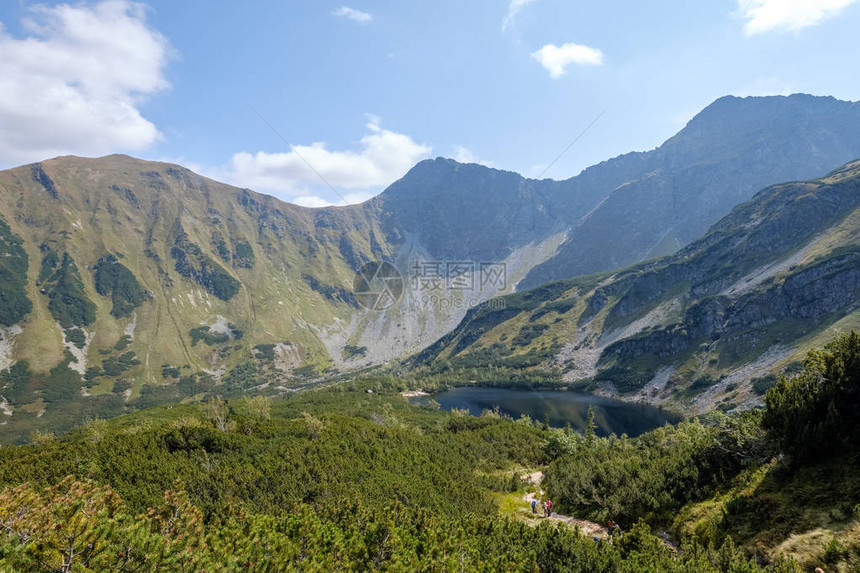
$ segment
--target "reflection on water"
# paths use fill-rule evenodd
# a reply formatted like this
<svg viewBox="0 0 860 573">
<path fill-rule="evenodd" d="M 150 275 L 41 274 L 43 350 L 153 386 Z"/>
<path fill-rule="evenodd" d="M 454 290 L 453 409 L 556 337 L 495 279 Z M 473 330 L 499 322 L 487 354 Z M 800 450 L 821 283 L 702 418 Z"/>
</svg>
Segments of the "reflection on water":
<svg viewBox="0 0 860 573">
<path fill-rule="evenodd" d="M 481 387 L 457 387 L 435 395 L 413 398 L 412 402 L 417 404 L 426 403 L 431 399 L 437 401 L 443 410 L 467 409 L 471 415 L 479 416 L 483 410 L 491 410 L 498 406 L 502 412 L 514 418 L 526 414 L 536 421 L 544 421 L 548 415 L 550 424 L 555 427 L 562 427 L 569 423 L 574 429 L 585 430 L 589 405 L 593 406 L 599 435 L 624 434 L 635 436 L 670 422 L 677 421 L 675 417 L 657 408 L 574 392 L 549 390 L 527 390 Z"/>
</svg>

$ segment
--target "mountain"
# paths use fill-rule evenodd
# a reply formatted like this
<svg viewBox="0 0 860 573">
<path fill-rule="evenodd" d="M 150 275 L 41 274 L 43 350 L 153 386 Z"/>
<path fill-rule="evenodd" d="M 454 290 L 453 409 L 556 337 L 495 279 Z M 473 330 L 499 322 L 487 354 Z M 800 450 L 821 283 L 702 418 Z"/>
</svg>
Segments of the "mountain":
<svg viewBox="0 0 860 573">
<path fill-rule="evenodd" d="M 586 270 L 611 269 L 677 249 L 763 185 L 822 173 L 860 154 L 860 120 L 857 105 L 828 98 L 792 96 L 769 98 L 723 98 L 707 108 L 676 136 L 654 151 L 624 155 L 591 167 L 567 181 L 526 179 L 517 174 L 440 158 L 421 162 L 381 194 L 361 205 L 310 210 L 203 177 L 179 166 L 117 155 L 96 159 L 61 157 L 0 172 L 0 419 L 22 430 L 52 420 L 67 426 L 88 416 L 116 414 L 128 408 L 218 392 L 241 392 L 265 383 L 291 390 L 330 375 L 408 357 L 449 333 L 470 310 L 543 278 L 568 277 Z M 383 260 L 391 262 L 401 276 L 355 276 L 363 264 Z M 368 311 L 368 300 L 387 303 Z"/>
<path fill-rule="evenodd" d="M 534 268 L 520 284 L 523 289 L 551 280 L 616 269 L 651 258 L 673 253 L 702 234 L 733 207 L 767 185 L 780 181 L 803 180 L 816 177 L 860 156 L 860 105 L 835 99 L 798 94 L 786 97 L 725 97 L 716 101 L 692 119 L 685 128 L 658 148 L 643 155 L 641 172 L 618 186 L 594 209 L 581 219 L 571 220 L 567 237 L 554 257 Z"/>
<path fill-rule="evenodd" d="M 695 412 L 756 402 L 765 389 L 775 382 L 774 372 L 792 371 L 808 349 L 832 338 L 833 333 L 860 327 L 860 163 L 852 162 L 820 179 L 780 184 L 765 188 L 714 225 L 705 236 L 671 256 L 616 272 L 562 280 L 507 296 L 492 305 L 470 311 L 457 328 L 418 355 L 411 363 L 422 367 L 441 362 L 456 371 L 513 366 L 558 377 L 578 387 L 656 403 L 673 402 Z"/>
<path fill-rule="evenodd" d="M 219 380 L 225 369 L 248 363 L 256 353 L 273 357 L 266 366 L 274 374 L 304 367 L 308 375 L 332 363 L 311 324 L 328 324 L 358 307 L 353 294 L 343 286 L 351 281 L 355 262 L 378 257 L 386 238 L 364 207 L 315 211 L 290 205 L 260 194 L 215 182 L 173 165 L 141 161 L 121 155 L 99 159 L 59 158 L 0 173 L 4 259 L 0 280 L 9 285 L 1 314 L 0 368 L 19 367 L 20 389 L 2 393 L 9 403 L 35 415 L 84 395 L 132 398 L 199 371 Z"/>
</svg>

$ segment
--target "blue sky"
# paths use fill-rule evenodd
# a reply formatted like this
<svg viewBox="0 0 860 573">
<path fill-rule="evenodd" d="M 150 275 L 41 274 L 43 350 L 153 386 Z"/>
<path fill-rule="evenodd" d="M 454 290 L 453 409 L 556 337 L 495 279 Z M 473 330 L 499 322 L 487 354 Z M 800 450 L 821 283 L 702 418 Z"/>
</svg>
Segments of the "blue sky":
<svg viewBox="0 0 860 573">
<path fill-rule="evenodd" d="M 808 93 L 860 100 L 860 75 L 853 70 L 860 49 L 854 39 L 860 24 L 860 0 L 724 0 L 708 2 L 650 1 L 461 0 L 417 2 L 259 0 L 245 3 L 195 0 L 57 2 L 5 1 L 0 9 L 0 168 L 65 154 L 96 156 L 116 152 L 181 163 L 210 176 L 307 205 L 361 201 L 379 192 L 422 158 L 441 156 L 482 163 L 536 177 L 601 111 L 606 113 L 544 176 L 559 179 L 571 177 L 587 166 L 624 152 L 654 148 L 680 129 L 697 112 L 719 96 Z M 298 156 L 267 126 L 258 113 L 296 149 Z M 336 194 L 305 164 L 306 160 L 337 190 Z"/>
</svg>

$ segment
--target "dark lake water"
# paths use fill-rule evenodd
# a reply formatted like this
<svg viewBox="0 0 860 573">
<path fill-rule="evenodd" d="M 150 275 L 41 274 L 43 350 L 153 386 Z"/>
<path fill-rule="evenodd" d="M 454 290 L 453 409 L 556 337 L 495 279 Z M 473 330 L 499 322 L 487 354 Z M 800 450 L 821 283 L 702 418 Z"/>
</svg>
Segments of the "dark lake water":
<svg viewBox="0 0 860 573">
<path fill-rule="evenodd" d="M 441 393 L 412 399 L 412 403 L 425 403 L 431 399 L 437 401 L 443 410 L 468 409 L 471 415 L 479 416 L 483 410 L 498 406 L 501 412 L 518 419 L 521 414 L 526 414 L 536 421 L 543 421 L 548 414 L 551 426 L 562 427 L 569 423 L 574 429 L 585 430 L 589 405 L 593 406 L 598 435 L 621 434 L 635 436 L 670 422 L 676 422 L 677 418 L 657 408 L 574 392 L 550 390 L 525 390 L 468 386 L 470 387 L 456 387 Z"/>
</svg>

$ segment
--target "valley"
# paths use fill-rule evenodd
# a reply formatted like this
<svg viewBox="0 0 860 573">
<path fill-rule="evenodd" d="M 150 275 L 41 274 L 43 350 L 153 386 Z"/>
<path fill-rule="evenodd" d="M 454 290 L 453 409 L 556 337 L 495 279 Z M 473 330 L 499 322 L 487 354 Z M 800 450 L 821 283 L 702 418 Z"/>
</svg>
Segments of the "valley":
<svg viewBox="0 0 860 573">
<path fill-rule="evenodd" d="M 838 166 L 860 154 L 860 142 L 849 127 L 860 120 L 851 103 L 796 94 L 790 97 L 721 98 L 696 116 L 681 132 L 654 151 L 624 155 L 599 164 L 566 181 L 530 180 L 513 173 L 441 158 L 421 162 L 379 196 L 361 205 L 310 209 L 207 179 L 179 166 L 119 156 L 91 159 L 63 157 L 0 172 L 4 258 L 0 365 L 6 439 L 20 439 L 33 428 L 62 431 L 93 416 L 107 417 L 152 404 L 266 390 L 283 393 L 370 368 L 404 372 L 429 386 L 460 379 L 573 388 L 695 412 L 757 404 L 765 381 L 795 364 L 803 352 L 856 322 L 851 258 L 855 243 L 855 165 Z M 401 274 L 404 294 L 383 310 L 368 311 L 353 294 L 355 273 L 365 262 L 388 260 Z M 674 205 L 673 228 L 689 229 L 669 240 L 666 229 L 646 228 L 663 216 L 642 210 L 642 200 L 654 208 Z M 664 246 L 639 252 L 617 238 L 648 246 L 648 235 Z M 825 178 L 782 184 L 786 179 L 815 177 L 837 168 Z M 531 288 L 537 277 L 558 277 L 567 277 Z M 571 256 L 586 266 L 569 267 Z M 825 306 L 803 303 L 824 298 Z"/>
</svg>

